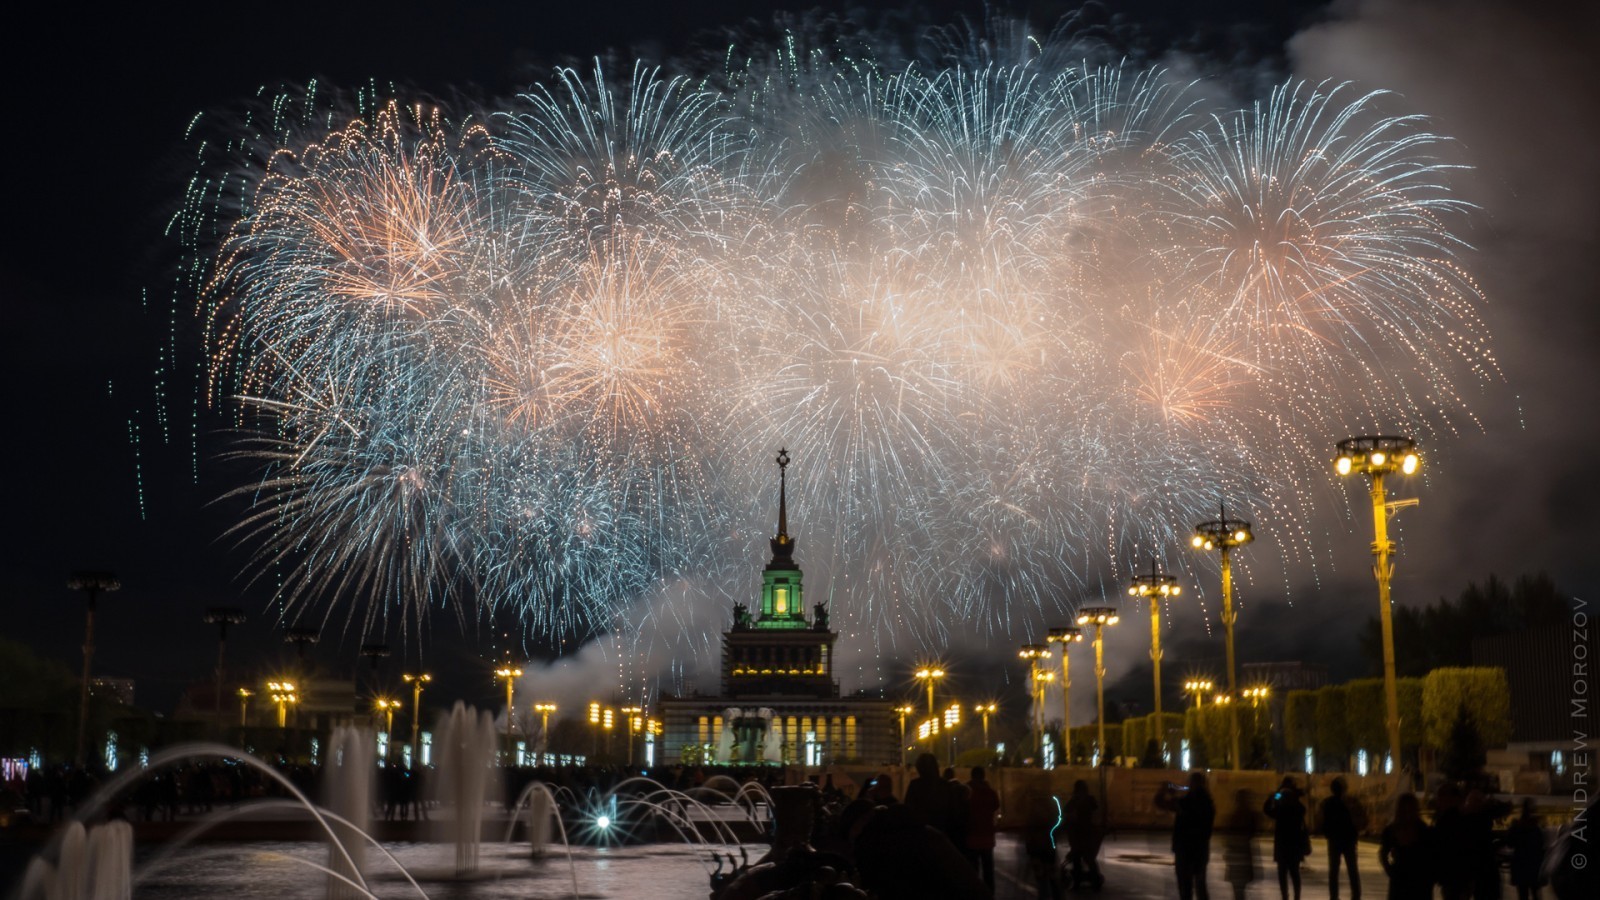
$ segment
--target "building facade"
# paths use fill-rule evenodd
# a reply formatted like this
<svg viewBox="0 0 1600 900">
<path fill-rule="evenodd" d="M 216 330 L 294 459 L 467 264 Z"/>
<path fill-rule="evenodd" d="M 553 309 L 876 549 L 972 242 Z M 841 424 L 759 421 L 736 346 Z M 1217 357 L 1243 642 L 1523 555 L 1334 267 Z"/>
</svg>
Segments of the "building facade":
<svg viewBox="0 0 1600 900">
<path fill-rule="evenodd" d="M 819 766 L 842 762 L 891 763 L 898 759 L 898 739 L 890 700 L 868 695 L 841 697 L 832 657 L 838 634 L 830 629 L 826 604 L 815 604 L 808 617 L 803 594 L 803 574 L 794 557 L 795 542 L 787 530 L 786 485 L 787 452 L 779 451 L 780 491 L 777 534 L 769 540 L 772 556 L 763 571 L 760 598 L 755 610 L 743 603 L 733 604 L 731 627 L 723 636 L 720 688 L 718 695 L 663 696 L 659 702 L 662 718 L 662 762 L 688 761 L 712 764 L 792 764 Z"/>
</svg>

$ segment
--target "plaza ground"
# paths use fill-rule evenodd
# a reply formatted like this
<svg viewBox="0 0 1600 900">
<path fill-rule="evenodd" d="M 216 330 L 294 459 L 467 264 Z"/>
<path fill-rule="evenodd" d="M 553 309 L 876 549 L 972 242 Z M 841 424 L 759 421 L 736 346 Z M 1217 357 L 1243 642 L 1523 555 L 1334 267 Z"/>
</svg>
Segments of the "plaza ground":
<svg viewBox="0 0 1600 900">
<path fill-rule="evenodd" d="M 1099 858 L 1105 883 L 1098 896 L 1106 898 L 1166 898 L 1178 896 L 1168 831 L 1123 831 L 1106 838 Z M 1212 857 L 1206 878 L 1210 896 L 1219 900 L 1277 900 L 1280 896 L 1270 834 L 1251 840 L 1248 847 L 1251 865 L 1243 865 L 1244 843 L 1234 836 L 1218 833 L 1213 843 Z M 1001 834 L 997 848 L 996 900 L 1037 897 L 1030 870 L 1015 836 Z M 1312 852 L 1302 870 L 1302 900 L 1322 900 L 1329 897 L 1326 843 L 1321 838 L 1312 838 Z M 1363 898 L 1381 898 L 1387 896 L 1387 881 L 1378 862 L 1378 844 L 1365 841 L 1359 845 L 1358 858 Z M 1348 883 L 1341 867 L 1340 898 L 1350 898 Z M 1093 890 L 1063 891 L 1063 896 L 1097 896 Z M 1247 881 L 1243 876 L 1246 872 L 1254 873 Z"/>
</svg>

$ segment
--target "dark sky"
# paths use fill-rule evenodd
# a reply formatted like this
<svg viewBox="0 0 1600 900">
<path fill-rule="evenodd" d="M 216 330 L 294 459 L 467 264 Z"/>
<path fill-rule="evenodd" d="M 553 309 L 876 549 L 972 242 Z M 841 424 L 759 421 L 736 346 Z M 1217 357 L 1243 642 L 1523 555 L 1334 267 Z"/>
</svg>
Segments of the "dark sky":
<svg viewBox="0 0 1600 900">
<path fill-rule="evenodd" d="M 60 3 L 39 9 L 6 58 L 9 240 L 4 241 L 6 469 L 12 487 L 0 589 L 0 632 L 76 669 L 83 605 L 63 584 L 74 567 L 112 567 L 126 586 L 103 605 L 97 672 L 136 676 L 142 701 L 160 707 L 209 670 L 213 632 L 199 620 L 208 604 L 244 605 L 254 620 L 239 632 L 238 659 L 282 652 L 263 610 L 265 591 L 245 589 L 237 575 L 247 557 L 220 540 L 233 508 L 212 502 L 231 482 L 210 456 L 223 442 L 204 433 L 198 483 L 184 433 L 163 442 L 151 397 L 157 345 L 166 340 L 174 246 L 161 235 L 190 171 L 183 131 L 196 112 L 234 108 L 260 87 L 318 79 L 334 85 L 391 80 L 439 95 L 506 95 L 558 62 L 631 47 L 651 56 L 679 53 L 707 27 L 736 26 L 774 3 L 494 3 L 470 12 L 444 4 L 382 4 L 383 15 L 328 8 L 212 4 L 184 12 L 149 3 L 100 13 Z M 1474 403 L 1483 423 L 1431 458 L 1422 506 L 1405 514 L 1408 542 L 1395 587 L 1403 603 L 1431 600 L 1488 574 L 1548 570 L 1567 591 L 1586 596 L 1596 577 L 1598 479 L 1592 473 L 1600 351 L 1595 284 L 1597 183 L 1593 167 L 1598 72 L 1583 39 L 1600 33 L 1596 16 L 1559 21 L 1519 12 L 1514 2 L 1363 2 L 1334 4 L 1140 2 L 1109 5 L 1090 16 L 1133 50 L 1165 58 L 1197 53 L 1202 68 L 1247 75 L 1259 69 L 1396 89 L 1452 136 L 1476 171 L 1464 190 L 1480 207 L 1466 261 L 1485 286 L 1485 315 L 1508 380 Z M 1286 632 L 1309 635 L 1366 617 L 1372 592 L 1360 519 L 1318 580 L 1294 591 L 1302 610 L 1272 616 Z M 429 665 L 470 670 L 482 642 L 438 621 Z M 919 3 L 906 22 L 982 14 L 976 3 Z M 1075 3 L 1017 6 L 1036 21 L 1051 21 Z M 188 429 L 190 396 L 174 390 L 173 428 Z M 356 647 L 319 648 L 328 664 L 350 666 Z M 491 689 L 463 676 L 460 694 Z M 1285 638 L 1285 653 L 1299 653 L 1304 642 Z M 779 3 L 788 10 L 841 4 Z M 176 344 L 193 349 L 194 334 L 179 334 Z"/>
</svg>

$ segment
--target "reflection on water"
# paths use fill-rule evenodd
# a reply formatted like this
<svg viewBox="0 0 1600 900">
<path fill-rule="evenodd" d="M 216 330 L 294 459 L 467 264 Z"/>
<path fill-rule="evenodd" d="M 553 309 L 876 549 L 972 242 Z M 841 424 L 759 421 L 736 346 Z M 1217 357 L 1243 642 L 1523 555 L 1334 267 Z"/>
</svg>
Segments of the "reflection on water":
<svg viewBox="0 0 1600 900">
<path fill-rule="evenodd" d="M 704 898 L 708 892 L 708 874 L 715 869 L 710 852 L 739 855 L 737 846 L 696 846 L 659 844 L 604 848 L 574 847 L 570 867 L 566 852 L 558 846 L 540 860 L 530 858 L 528 844 L 484 844 L 478 873 L 469 881 L 455 880 L 453 846 L 427 843 L 394 843 L 384 845 L 420 884 L 431 900 L 502 898 L 525 900 L 571 898 L 573 865 L 582 898 Z M 229 900 L 281 900 L 324 897 L 325 877 L 305 863 L 325 864 L 328 852 L 324 844 L 305 842 L 213 844 L 188 847 L 169 865 L 141 880 L 133 894 L 139 898 L 225 897 Z M 419 897 L 403 875 L 377 853 L 371 853 L 367 878 L 373 893 L 386 899 Z M 745 845 L 752 861 L 766 852 L 765 845 Z M 142 860 L 134 864 L 138 874 Z"/>
</svg>

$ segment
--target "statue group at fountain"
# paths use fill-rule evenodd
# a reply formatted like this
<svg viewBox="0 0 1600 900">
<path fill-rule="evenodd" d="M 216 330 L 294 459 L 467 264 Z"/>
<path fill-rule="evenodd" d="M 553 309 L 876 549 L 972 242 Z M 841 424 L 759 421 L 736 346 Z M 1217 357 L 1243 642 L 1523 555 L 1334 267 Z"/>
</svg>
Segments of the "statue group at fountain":
<svg viewBox="0 0 1600 900">
<path fill-rule="evenodd" d="M 718 740 L 715 759 L 716 764 L 783 764 L 783 743 L 781 723 L 772 709 L 763 707 L 749 710 L 731 707 L 724 710 L 723 717 L 724 727 Z"/>
</svg>

